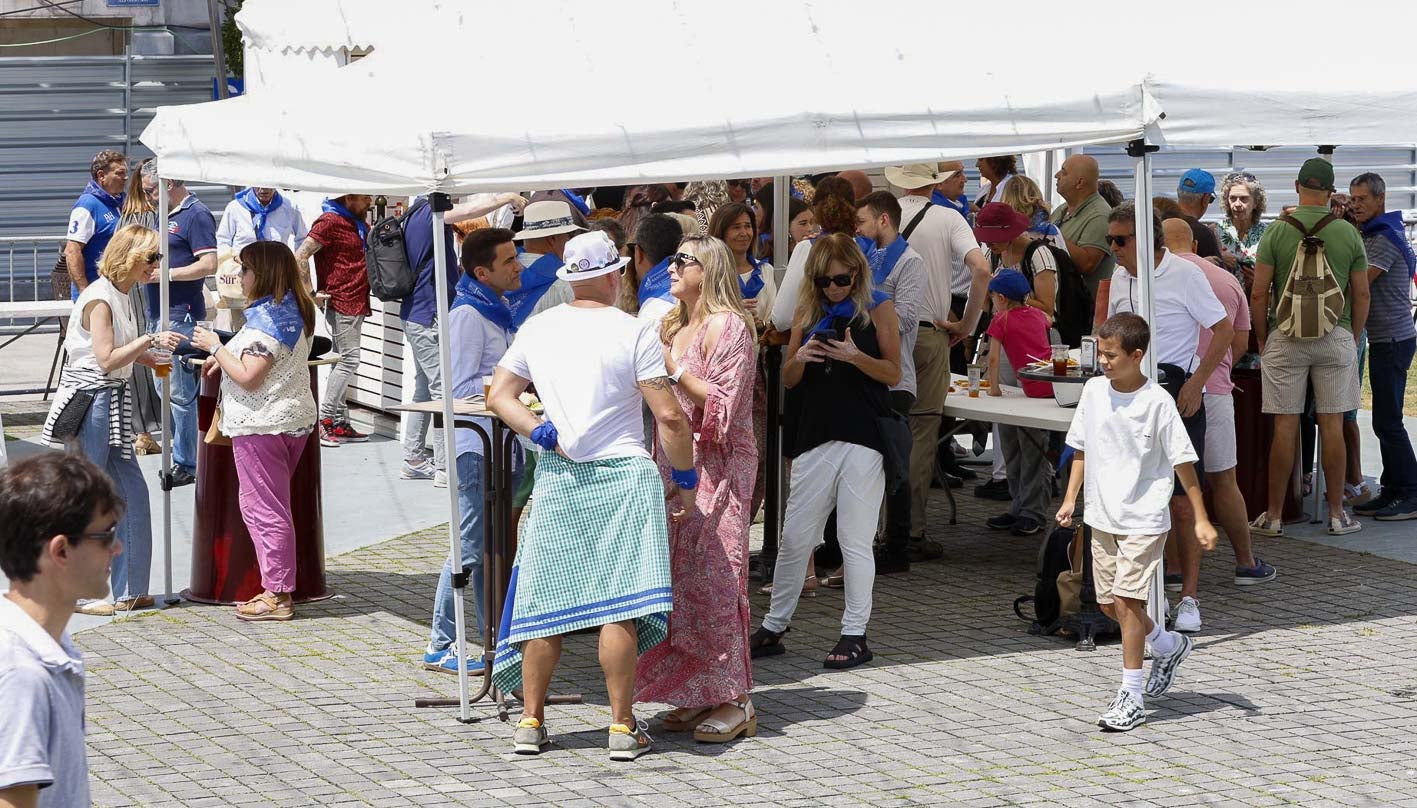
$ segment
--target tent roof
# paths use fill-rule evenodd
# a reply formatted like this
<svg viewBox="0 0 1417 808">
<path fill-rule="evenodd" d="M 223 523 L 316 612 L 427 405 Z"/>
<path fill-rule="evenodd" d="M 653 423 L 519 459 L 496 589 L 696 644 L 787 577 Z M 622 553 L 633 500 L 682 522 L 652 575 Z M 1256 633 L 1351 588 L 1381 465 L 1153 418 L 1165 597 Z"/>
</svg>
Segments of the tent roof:
<svg viewBox="0 0 1417 808">
<path fill-rule="evenodd" d="M 298 52 L 304 50 L 368 49 L 389 37 L 390 15 L 388 3 L 383 0 L 277 0 L 277 2 L 246 2 L 234 19 L 242 33 L 244 46 L 258 50 Z"/>
</svg>

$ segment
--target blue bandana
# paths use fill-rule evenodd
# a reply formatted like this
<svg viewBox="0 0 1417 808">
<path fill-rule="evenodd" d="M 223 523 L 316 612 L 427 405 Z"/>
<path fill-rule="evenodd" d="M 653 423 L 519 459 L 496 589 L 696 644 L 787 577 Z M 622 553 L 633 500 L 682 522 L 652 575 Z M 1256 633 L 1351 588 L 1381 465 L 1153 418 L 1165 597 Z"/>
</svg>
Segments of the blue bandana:
<svg viewBox="0 0 1417 808">
<path fill-rule="evenodd" d="M 509 292 L 506 297 L 511 319 L 510 331 L 519 328 L 531 314 L 539 301 L 556 280 L 556 272 L 563 264 L 562 259 L 552 254 L 544 254 L 521 272 L 521 288 Z"/>
<path fill-rule="evenodd" d="M 1401 252 L 1407 265 L 1410 279 L 1417 273 L 1417 257 L 1406 238 L 1400 211 L 1389 211 L 1371 219 L 1363 225 L 1362 232 L 1365 236 L 1377 234 L 1381 234 L 1391 241 Z"/>
<path fill-rule="evenodd" d="M 827 305 L 824 298 L 823 302 L 825 315 L 812 330 L 811 334 L 832 330 L 832 322 L 838 318 L 854 319 L 858 313 L 855 301 L 849 297 L 836 304 Z M 889 295 L 873 289 L 867 311 L 871 311 L 882 303 L 891 299 Z"/>
<path fill-rule="evenodd" d="M 673 298 L 669 291 L 671 284 L 668 268 L 672 255 L 657 263 L 646 275 L 641 281 L 638 291 L 638 298 L 641 308 L 651 299 L 657 298 L 673 302 Z"/>
<path fill-rule="evenodd" d="M 294 349 L 305 328 L 304 320 L 295 293 L 287 293 L 279 303 L 273 301 L 272 297 L 268 295 L 253 302 L 245 309 L 246 327 L 271 336 L 290 349 Z"/>
<path fill-rule="evenodd" d="M 116 196 L 108 193 L 94 181 L 90 179 L 81 195 L 86 195 L 91 196 L 107 207 L 111 209 L 117 214 L 120 210 L 126 197 L 126 193 L 121 193 Z"/>
<path fill-rule="evenodd" d="M 764 263 L 753 257 L 750 252 L 747 257 L 753 268 L 749 278 L 746 281 L 739 277 L 741 296 L 746 300 L 755 299 L 761 292 L 765 285 L 762 268 Z"/>
<path fill-rule="evenodd" d="M 875 249 L 868 259 L 871 268 L 874 284 L 878 286 L 884 283 L 889 277 L 908 245 L 905 239 L 900 235 L 889 245 L 883 249 Z"/>
<path fill-rule="evenodd" d="M 254 188 L 247 188 L 236 195 L 235 200 L 244 208 L 252 214 L 252 221 L 257 240 L 266 241 L 266 224 L 268 214 L 281 207 L 283 199 L 279 192 L 275 193 L 269 205 L 264 207 L 259 201 Z"/>
<path fill-rule="evenodd" d="M 591 211 L 584 198 L 579 195 L 572 190 L 564 187 L 561 192 L 574 207 L 584 216 L 589 216 Z"/>
<path fill-rule="evenodd" d="M 456 294 L 451 309 L 470 305 L 491 322 L 509 332 L 516 332 L 516 327 L 513 322 L 513 314 L 501 296 L 483 283 L 464 273 L 460 278 L 456 286 Z"/>
<path fill-rule="evenodd" d="M 332 199 L 325 199 L 321 204 L 322 211 L 339 215 L 349 220 L 356 227 L 361 243 L 367 243 L 367 237 L 368 227 L 362 218 L 355 217 L 351 212 L 340 203 Z"/>
<path fill-rule="evenodd" d="M 952 200 L 936 189 L 931 194 L 930 200 L 933 204 L 955 210 L 967 219 L 968 218 L 969 204 L 966 197 L 962 196 L 956 200 Z"/>
</svg>

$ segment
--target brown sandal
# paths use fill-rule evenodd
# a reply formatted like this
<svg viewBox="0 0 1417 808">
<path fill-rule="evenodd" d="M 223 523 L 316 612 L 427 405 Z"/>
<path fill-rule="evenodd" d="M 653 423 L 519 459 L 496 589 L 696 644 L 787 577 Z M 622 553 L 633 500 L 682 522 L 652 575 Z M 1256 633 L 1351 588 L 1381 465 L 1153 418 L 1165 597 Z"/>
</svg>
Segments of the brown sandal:
<svg viewBox="0 0 1417 808">
<path fill-rule="evenodd" d="M 265 591 L 251 600 L 236 607 L 237 617 L 242 620 L 250 622 L 275 621 L 287 621 L 293 619 L 293 601 L 282 602 L 279 598 Z"/>
</svg>

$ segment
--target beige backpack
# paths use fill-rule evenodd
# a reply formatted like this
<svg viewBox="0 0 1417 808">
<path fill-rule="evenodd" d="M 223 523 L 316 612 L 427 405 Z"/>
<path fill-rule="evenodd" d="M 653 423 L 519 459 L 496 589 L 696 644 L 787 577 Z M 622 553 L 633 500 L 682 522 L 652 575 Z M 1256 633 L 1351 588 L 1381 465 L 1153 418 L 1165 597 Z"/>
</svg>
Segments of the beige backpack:
<svg viewBox="0 0 1417 808">
<path fill-rule="evenodd" d="M 1342 317 L 1345 304 L 1344 293 L 1331 269 L 1326 256 L 1325 243 L 1317 234 L 1337 218 L 1331 214 L 1323 217 L 1311 228 L 1305 228 L 1301 222 L 1287 214 L 1278 219 L 1299 230 L 1302 235 L 1284 287 L 1280 293 L 1276 309 L 1277 330 L 1290 338 L 1310 340 L 1321 338 L 1330 333 Z"/>
</svg>

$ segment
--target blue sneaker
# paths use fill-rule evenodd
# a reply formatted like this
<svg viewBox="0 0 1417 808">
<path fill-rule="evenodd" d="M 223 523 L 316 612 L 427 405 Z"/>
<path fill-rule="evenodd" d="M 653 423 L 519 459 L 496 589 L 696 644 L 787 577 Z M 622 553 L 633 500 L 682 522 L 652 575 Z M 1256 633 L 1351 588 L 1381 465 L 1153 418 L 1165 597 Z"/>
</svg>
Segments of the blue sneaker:
<svg viewBox="0 0 1417 808">
<path fill-rule="evenodd" d="M 436 651 L 426 651 L 423 658 L 423 666 L 428 670 L 456 675 L 458 671 L 457 657 L 452 647 Z M 469 675 L 482 675 L 485 667 L 482 653 L 467 656 L 467 668 Z"/>
<path fill-rule="evenodd" d="M 1277 575 L 1277 569 L 1256 556 L 1256 563 L 1254 567 L 1248 567 L 1235 566 L 1234 584 L 1241 586 L 1260 584 L 1273 580 Z"/>
</svg>

